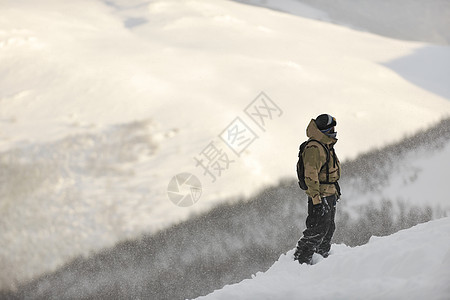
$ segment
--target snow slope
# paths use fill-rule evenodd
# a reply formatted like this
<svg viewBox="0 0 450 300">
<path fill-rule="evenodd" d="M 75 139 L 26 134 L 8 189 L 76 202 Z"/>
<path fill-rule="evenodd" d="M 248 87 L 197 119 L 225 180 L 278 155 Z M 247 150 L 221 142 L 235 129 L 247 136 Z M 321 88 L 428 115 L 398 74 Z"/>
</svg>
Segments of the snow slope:
<svg viewBox="0 0 450 300">
<path fill-rule="evenodd" d="M 265 273 L 258 273 L 250 279 L 245 280 L 237 284 L 227 286 L 208 295 L 196 299 L 361 299 L 447 299 L 450 294 L 450 240 L 447 235 L 450 230 L 450 217 L 428 222 L 386 237 L 372 237 L 368 244 L 353 248 L 342 245 L 333 245 L 331 254 L 326 260 L 318 255 L 314 255 L 315 264 L 311 266 L 301 265 L 293 261 L 293 250 L 281 255 L 278 261 Z"/>
<path fill-rule="evenodd" d="M 333 1 L 323 0 L 234 0 L 243 3 L 261 6 L 305 17 L 338 24 L 356 29 L 399 39 L 419 41 L 436 44 L 450 44 L 450 35 L 448 29 L 450 25 L 450 2 L 443 0 L 429 0 L 425 2 L 420 0 L 400 0 L 396 1 L 382 0 L 375 1 L 369 0 L 356 1 L 352 0 L 337 0 Z"/>
<path fill-rule="evenodd" d="M 1 166 L 0 243 L 7 246 L 0 250 L 3 265 L 0 287 L 11 284 L 55 268 L 74 256 L 114 245 L 118 241 L 135 237 L 144 232 L 154 232 L 207 210 L 229 197 L 252 194 L 264 185 L 276 183 L 280 178 L 293 175 L 298 144 L 305 139 L 305 127 L 311 118 L 326 111 L 337 117 L 340 142 L 336 146 L 342 160 L 354 157 L 372 148 L 399 140 L 405 135 L 434 124 L 450 113 L 450 101 L 427 87 L 449 88 L 445 76 L 429 78 L 413 69 L 397 71 L 389 63 L 407 57 L 410 65 L 422 66 L 424 57 L 415 58 L 416 51 L 430 49 L 429 45 L 394 40 L 337 26 L 222 0 L 200 1 L 110 1 L 106 3 L 91 1 L 59 1 L 43 0 L 38 5 L 29 1 L 5 1 L 1 3 L 0 34 L 0 159 Z M 202 198 L 193 206 L 185 208 L 175 206 L 167 198 L 167 186 L 172 176 L 182 172 L 191 172 L 202 181 Z M 217 136 L 238 116 L 252 127 L 258 137 L 238 158 Z M 213 141 L 235 161 L 214 183 L 193 160 Z M 254 124 L 243 111 L 256 97 L 262 90 L 282 109 L 282 114 L 273 117 L 264 131 Z M 423 51 L 427 61 L 446 66 L 449 47 L 430 47 L 438 52 Z M 406 80 L 400 72 L 411 72 L 421 84 L 417 86 Z"/>
</svg>

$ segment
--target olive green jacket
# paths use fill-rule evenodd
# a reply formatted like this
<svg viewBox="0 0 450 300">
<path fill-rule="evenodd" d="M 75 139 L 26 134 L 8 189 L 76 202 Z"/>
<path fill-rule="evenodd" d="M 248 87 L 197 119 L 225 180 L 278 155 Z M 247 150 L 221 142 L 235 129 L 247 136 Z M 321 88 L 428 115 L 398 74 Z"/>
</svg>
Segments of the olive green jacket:
<svg viewBox="0 0 450 300">
<path fill-rule="evenodd" d="M 308 188 L 306 192 L 308 196 L 312 198 L 313 204 L 317 204 L 321 203 L 320 197 L 324 197 L 338 194 L 335 184 L 324 184 L 319 182 L 326 182 L 326 167 L 321 168 L 326 162 L 327 154 L 323 146 L 316 142 L 313 141 L 308 143 L 302 155 L 305 171 L 305 182 Z M 341 171 L 340 163 L 334 151 L 333 147 L 338 139 L 327 136 L 318 129 L 314 120 L 311 121 L 307 128 L 307 136 L 311 139 L 317 140 L 324 144 L 330 150 L 329 169 L 329 182 L 336 182 L 339 180 Z"/>
</svg>

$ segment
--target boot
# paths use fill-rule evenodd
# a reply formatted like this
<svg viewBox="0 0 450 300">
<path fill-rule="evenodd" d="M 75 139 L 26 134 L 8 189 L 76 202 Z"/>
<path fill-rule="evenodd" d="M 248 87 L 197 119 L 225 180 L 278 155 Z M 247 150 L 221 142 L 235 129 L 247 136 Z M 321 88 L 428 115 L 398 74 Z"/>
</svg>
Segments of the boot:
<svg viewBox="0 0 450 300">
<path fill-rule="evenodd" d="M 297 247 L 295 252 L 294 255 L 294 260 L 298 261 L 301 264 L 305 263 L 306 264 L 311 265 L 312 263 L 312 259 L 313 253 L 309 253 L 309 251 L 305 251 L 300 249 Z"/>
</svg>

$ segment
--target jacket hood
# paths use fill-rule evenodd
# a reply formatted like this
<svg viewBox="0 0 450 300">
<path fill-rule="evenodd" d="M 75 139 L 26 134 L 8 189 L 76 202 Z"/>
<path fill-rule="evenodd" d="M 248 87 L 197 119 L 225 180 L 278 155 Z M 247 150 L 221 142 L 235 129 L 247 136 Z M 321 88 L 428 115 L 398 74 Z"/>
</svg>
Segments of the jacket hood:
<svg viewBox="0 0 450 300">
<path fill-rule="evenodd" d="M 318 129 L 314 119 L 312 119 L 309 124 L 306 131 L 307 137 L 313 139 L 317 140 L 327 145 L 334 145 L 337 141 L 337 139 L 328 136 L 323 133 Z"/>
</svg>

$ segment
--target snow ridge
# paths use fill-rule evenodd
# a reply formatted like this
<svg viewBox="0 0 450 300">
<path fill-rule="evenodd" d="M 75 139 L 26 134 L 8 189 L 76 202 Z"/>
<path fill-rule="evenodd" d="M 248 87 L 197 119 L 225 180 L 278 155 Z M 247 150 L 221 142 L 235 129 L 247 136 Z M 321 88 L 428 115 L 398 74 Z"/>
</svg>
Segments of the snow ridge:
<svg viewBox="0 0 450 300">
<path fill-rule="evenodd" d="M 314 256 L 315 264 L 311 266 L 301 265 L 293 261 L 293 250 L 281 255 L 278 261 L 265 273 L 258 273 L 251 279 L 247 279 L 235 285 L 229 285 L 207 296 L 196 298 L 204 300 L 211 299 L 217 300 L 225 299 L 328 299 L 447 299 L 450 292 L 450 240 L 447 235 L 450 230 L 450 217 L 448 217 L 415 226 L 386 237 L 373 237 L 368 244 L 353 248 L 342 245 L 333 244 L 330 257 L 324 259 L 318 255 Z"/>
</svg>

